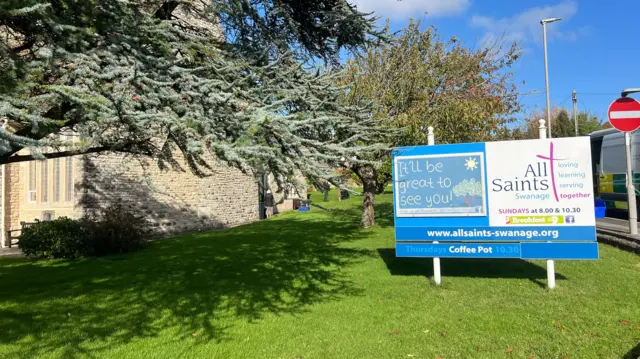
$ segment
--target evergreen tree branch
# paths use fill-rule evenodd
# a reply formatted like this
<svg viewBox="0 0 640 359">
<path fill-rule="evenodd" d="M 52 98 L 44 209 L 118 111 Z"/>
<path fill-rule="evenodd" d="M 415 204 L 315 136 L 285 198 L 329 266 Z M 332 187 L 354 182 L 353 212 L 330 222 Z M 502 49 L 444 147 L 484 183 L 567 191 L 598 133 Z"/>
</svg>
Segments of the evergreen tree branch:
<svg viewBox="0 0 640 359">
<path fill-rule="evenodd" d="M 373 25 L 343 0 L 312 0 L 307 8 L 291 1 L 257 0 L 248 4 L 240 0 L 214 1 L 213 11 L 199 11 L 194 4 L 170 2 L 146 11 L 141 1 L 102 0 L 99 7 L 71 0 L 55 0 L 48 6 L 15 15 L 0 8 L 0 27 L 7 26 L 21 38 L 38 38 L 37 47 L 30 58 L 4 57 L 6 46 L 0 47 L 0 116 L 7 118 L 15 132 L 0 134 L 0 158 L 7 162 L 29 158 L 16 156 L 18 151 L 26 148 L 32 152 L 31 158 L 47 158 L 49 150 L 63 147 L 56 137 L 63 129 L 72 129 L 80 138 L 83 148 L 67 154 L 118 150 L 153 155 L 161 166 L 177 166 L 176 156 L 183 156 L 193 173 L 202 174 L 209 168 L 204 156 L 210 151 L 217 159 L 248 173 L 258 169 L 273 171 L 279 185 L 289 181 L 294 173 L 300 172 L 312 179 L 338 181 L 332 170 L 342 157 L 371 159 L 370 151 L 377 151 L 376 139 L 382 138 L 367 104 L 343 104 L 338 101 L 345 88 L 336 84 L 337 71 L 326 69 L 305 69 L 297 61 L 305 52 L 328 57 L 343 46 L 357 46 Z M 208 28 L 217 26 L 218 18 L 231 21 L 243 38 L 223 46 L 219 38 L 208 35 Z M 246 13 L 261 17 L 264 28 L 257 28 L 242 21 Z M 255 14 L 253 7 L 265 5 L 268 12 Z M 174 16 L 184 5 L 186 14 L 177 21 Z M 131 147 L 114 146 L 131 143 Z M 326 7 L 328 1 L 337 6 Z M 307 24 L 304 19 L 316 19 Z"/>
<path fill-rule="evenodd" d="M 0 164 L 6 164 L 23 162 L 37 160 L 52 159 L 72 156 L 106 152 L 113 152 L 134 154 L 139 155 L 150 156 L 153 154 L 147 151 L 142 151 L 125 148 L 114 148 L 107 146 L 103 146 L 101 147 L 97 147 L 85 149 L 79 149 L 48 153 L 21 155 L 16 155 L 8 157 L 4 156 L 0 156 Z"/>
</svg>

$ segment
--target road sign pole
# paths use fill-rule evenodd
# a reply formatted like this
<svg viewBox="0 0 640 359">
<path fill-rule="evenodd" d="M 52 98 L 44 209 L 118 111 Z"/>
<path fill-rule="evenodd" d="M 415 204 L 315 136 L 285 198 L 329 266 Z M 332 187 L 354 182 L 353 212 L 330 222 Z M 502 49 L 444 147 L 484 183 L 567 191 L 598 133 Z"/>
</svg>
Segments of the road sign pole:
<svg viewBox="0 0 640 359">
<path fill-rule="evenodd" d="M 609 121 L 612 126 L 620 131 L 625 132 L 626 177 L 626 185 L 628 201 L 629 229 L 631 235 L 638 235 L 636 192 L 634 182 L 631 133 L 640 127 L 640 102 L 627 96 L 632 93 L 640 92 L 640 89 L 626 89 L 622 91 L 621 97 L 614 101 L 609 107 L 608 115 Z"/>
<path fill-rule="evenodd" d="M 551 289 L 555 288 L 556 284 L 555 277 L 555 265 L 554 260 L 547 260 L 547 274 L 548 288 Z M 539 121 L 539 139 L 546 139 L 547 137 L 546 135 L 545 120 L 541 119 Z M 549 240 L 548 243 L 552 243 Z"/>
<path fill-rule="evenodd" d="M 637 214 L 637 210 L 635 188 L 633 181 L 632 159 L 631 148 L 631 136 L 630 132 L 625 132 L 625 141 L 626 163 L 626 184 L 628 200 L 629 214 L 629 227 L 631 235 L 638 235 Z"/>
<path fill-rule="evenodd" d="M 438 257 L 434 257 L 433 260 L 434 277 L 434 281 L 436 285 L 440 285 L 441 283 L 441 273 L 440 258 Z M 427 137 L 428 145 L 431 146 L 435 144 L 434 128 L 430 126 L 429 128 L 428 126 L 428 135 Z M 438 244 L 439 242 L 434 240 L 433 244 Z"/>
</svg>

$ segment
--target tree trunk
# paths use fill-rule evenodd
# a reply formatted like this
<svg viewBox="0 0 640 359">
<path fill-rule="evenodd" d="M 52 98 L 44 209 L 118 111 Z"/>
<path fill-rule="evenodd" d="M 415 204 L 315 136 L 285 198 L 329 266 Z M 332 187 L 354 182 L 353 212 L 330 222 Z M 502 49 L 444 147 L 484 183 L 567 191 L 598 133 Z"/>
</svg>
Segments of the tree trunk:
<svg viewBox="0 0 640 359">
<path fill-rule="evenodd" d="M 382 194 L 385 192 L 388 182 L 378 182 L 376 185 L 376 193 L 378 194 Z"/>
<path fill-rule="evenodd" d="M 380 176 L 380 172 L 376 174 L 377 182 L 376 184 L 377 194 L 383 194 L 385 191 L 388 184 L 392 181 L 392 177 L 389 175 L 385 175 L 384 177 Z"/>
<path fill-rule="evenodd" d="M 356 168 L 354 171 L 358 176 L 363 184 L 363 202 L 361 224 L 362 227 L 367 228 L 375 225 L 375 216 L 374 201 L 377 188 L 377 179 L 375 169 L 370 165 L 364 165 Z"/>
</svg>

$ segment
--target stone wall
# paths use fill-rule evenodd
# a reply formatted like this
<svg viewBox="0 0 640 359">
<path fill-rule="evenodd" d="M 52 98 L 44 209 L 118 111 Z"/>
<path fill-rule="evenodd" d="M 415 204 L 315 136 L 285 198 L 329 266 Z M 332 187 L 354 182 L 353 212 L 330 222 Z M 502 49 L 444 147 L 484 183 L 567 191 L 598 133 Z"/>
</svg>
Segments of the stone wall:
<svg viewBox="0 0 640 359">
<path fill-rule="evenodd" d="M 216 164 L 208 177 L 199 177 L 191 173 L 184 163 L 180 163 L 183 170 L 160 170 L 156 164 L 118 154 L 86 155 L 83 160 L 83 177 L 80 182 L 79 187 L 81 193 L 80 204 L 85 211 L 106 206 L 113 203 L 119 203 L 136 212 L 143 214 L 150 220 L 157 235 L 164 235 L 230 227 L 257 220 L 259 216 L 258 209 L 258 185 L 256 179 L 226 165 L 209 158 L 207 162 Z"/>
</svg>

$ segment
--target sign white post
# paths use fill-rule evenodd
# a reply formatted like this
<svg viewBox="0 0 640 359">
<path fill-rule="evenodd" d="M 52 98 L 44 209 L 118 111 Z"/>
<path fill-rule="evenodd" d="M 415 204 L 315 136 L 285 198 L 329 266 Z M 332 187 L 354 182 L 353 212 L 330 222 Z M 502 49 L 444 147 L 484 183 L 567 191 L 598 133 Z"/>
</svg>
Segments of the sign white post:
<svg viewBox="0 0 640 359">
<path fill-rule="evenodd" d="M 547 260 L 547 272 L 548 288 L 551 289 L 555 288 L 556 285 L 555 280 L 555 265 L 554 260 Z M 539 139 L 545 139 L 547 138 L 546 134 L 545 120 L 540 118 L 539 123 Z M 548 241 L 549 243 L 552 241 Z"/>
<path fill-rule="evenodd" d="M 435 257 L 433 258 L 434 280 L 437 286 L 441 284 L 441 272 L 440 259 L 439 257 Z M 428 145 L 431 146 L 435 144 L 434 128 L 430 126 L 429 128 L 428 126 L 428 138 L 427 136 Z M 433 244 L 438 244 L 439 242 L 434 240 Z"/>
<path fill-rule="evenodd" d="M 428 138 L 427 136 L 428 145 L 433 145 L 435 144 L 434 133 L 434 128 L 430 126 L 428 128 Z"/>
<path fill-rule="evenodd" d="M 540 119 L 539 122 L 539 138 L 542 139 L 546 139 L 547 137 L 547 135 L 545 123 L 546 122 L 544 119 Z"/>
</svg>

